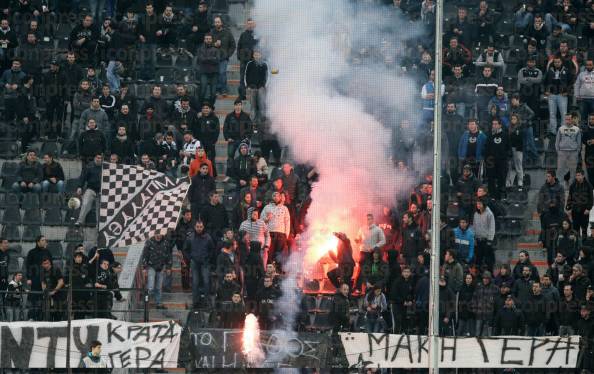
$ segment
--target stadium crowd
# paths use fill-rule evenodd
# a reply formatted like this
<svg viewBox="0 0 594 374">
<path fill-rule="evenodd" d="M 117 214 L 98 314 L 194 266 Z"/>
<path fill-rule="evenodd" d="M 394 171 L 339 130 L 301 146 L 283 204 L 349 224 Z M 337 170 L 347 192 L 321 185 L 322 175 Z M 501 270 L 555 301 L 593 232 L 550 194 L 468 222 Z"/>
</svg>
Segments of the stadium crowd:
<svg viewBox="0 0 594 374">
<path fill-rule="evenodd" d="M 577 334 L 584 336 L 584 367 L 593 367 L 594 228 L 589 231 L 594 179 L 594 1 L 563 0 L 491 1 L 459 0 L 446 23 L 442 55 L 444 60 L 443 155 L 446 167 L 439 182 L 410 170 L 415 149 L 429 150 L 434 108 L 434 46 L 427 37 L 409 41 L 403 58 L 395 61 L 396 47 L 391 42 L 349 52 L 353 63 L 371 59 L 418 82 L 419 113 L 409 113 L 393 126 L 393 166 L 421 181 L 410 196 L 366 217 L 367 223 L 353 238 L 336 232 L 340 244 L 330 259 L 338 265 L 327 277 L 338 291 L 331 299 L 326 327 L 335 331 L 354 330 L 426 333 L 428 318 L 430 229 L 441 230 L 440 322 L 443 334 L 467 336 Z M 0 1 L 0 65 L 4 104 L 2 132 L 17 138 L 25 154 L 11 188 L 16 193 L 65 192 L 66 181 L 57 157 L 79 157 L 84 166 L 74 192 L 83 202 L 72 224 L 84 226 L 100 191 L 102 161 L 136 164 L 174 176 L 190 176 L 189 202 L 175 231 L 148 239 L 141 262 L 154 306 L 164 308 L 161 291 L 170 289 L 174 247 L 181 255 L 182 288 L 192 292 L 192 308 L 216 307 L 211 324 L 226 328 L 241 327 L 246 311 L 255 311 L 264 330 L 280 326 L 282 317 L 274 306 L 280 302 L 284 260 L 295 247 L 295 237 L 303 231 L 311 187 L 317 177 L 314 167 L 281 162 L 281 146 L 269 129 L 264 106 L 268 68 L 253 31 L 257 24 L 249 20 L 237 41 L 227 24 L 224 7 L 213 10 L 208 1 L 186 2 L 91 1 L 91 9 L 78 11 L 78 1 Z M 73 303 L 93 299 L 92 305 L 74 309 L 77 319 L 98 313 L 109 318 L 114 297 L 121 299 L 117 283 L 118 266 L 110 249 L 76 249 L 65 274 L 53 265 L 45 237 L 40 236 L 27 256 L 25 273 L 8 274 L 8 240 L 0 240 L 0 277 L 8 319 L 64 319 L 66 287 L 74 287 Z M 513 216 L 514 207 L 526 208 L 531 181 L 525 168 L 546 168 L 546 180 L 534 201 L 540 222 L 540 242 L 546 250 L 546 271 L 539 271 L 525 250 L 512 263 L 497 264 L 496 251 L 509 250 L 506 239 L 524 228 L 525 215 Z M 222 128 L 214 108 L 227 93 L 229 61 L 236 52 L 241 76 L 239 94 L 222 127 L 227 146 L 226 191 L 235 205 L 223 203 L 217 185 L 216 145 Z M 418 21 L 430 36 L 435 20 L 435 4 L 432 0 L 382 0 L 390 15 Z M 194 77 L 175 76 L 175 94 L 165 99 L 162 72 L 156 66 L 174 54 L 177 61 L 195 58 Z M 57 19 L 68 11 L 77 15 L 62 53 L 53 55 Z M 440 228 L 431 227 L 432 183 L 440 183 L 444 202 Z M 39 155 L 27 145 L 37 141 L 63 140 L 63 153 Z M 28 296 L 28 317 L 23 317 L 23 290 L 45 291 L 49 297 Z M 304 296 L 299 328 L 308 328 L 309 298 Z M 130 89 L 140 82 L 152 85 L 144 95 Z M 243 103 L 249 97 L 251 111 L 243 111 Z"/>
</svg>

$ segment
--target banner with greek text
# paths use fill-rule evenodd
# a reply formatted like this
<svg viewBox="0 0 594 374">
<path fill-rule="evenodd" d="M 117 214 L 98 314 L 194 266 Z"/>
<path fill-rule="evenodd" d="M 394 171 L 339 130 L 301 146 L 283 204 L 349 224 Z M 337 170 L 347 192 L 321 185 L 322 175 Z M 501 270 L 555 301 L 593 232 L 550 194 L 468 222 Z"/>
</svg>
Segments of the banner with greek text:
<svg viewBox="0 0 594 374">
<path fill-rule="evenodd" d="M 440 337 L 438 340 L 439 368 L 575 368 L 579 352 L 579 336 L 560 337 L 556 336 L 538 337 L 510 336 L 499 336 L 495 337 Z M 349 366 L 353 368 L 427 368 L 429 360 L 429 342 L 426 336 L 388 334 L 341 333 L 340 336 Z"/>
<path fill-rule="evenodd" d="M 102 343 L 101 357 L 109 368 L 177 368 L 181 331 L 181 326 L 175 322 L 167 321 L 152 323 L 131 323 L 115 320 L 91 319 L 89 320 L 72 320 L 70 339 L 70 366 L 77 369 L 87 353 L 91 342 L 96 340 Z M 22 322 L 0 323 L 0 368 L 66 368 L 67 352 L 67 322 Z"/>
</svg>

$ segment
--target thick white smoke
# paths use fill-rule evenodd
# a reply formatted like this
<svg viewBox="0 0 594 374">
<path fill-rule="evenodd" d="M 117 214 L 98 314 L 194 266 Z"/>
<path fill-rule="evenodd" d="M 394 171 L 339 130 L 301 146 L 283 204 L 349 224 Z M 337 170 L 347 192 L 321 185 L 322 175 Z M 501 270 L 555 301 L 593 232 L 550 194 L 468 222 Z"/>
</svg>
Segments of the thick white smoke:
<svg viewBox="0 0 594 374">
<path fill-rule="evenodd" d="M 322 237 L 334 231 L 341 231 L 353 238 L 368 212 L 380 213 L 382 205 L 392 206 L 397 196 L 408 193 L 416 182 L 397 174 L 390 159 L 392 128 L 404 117 L 415 123 L 418 117 L 419 92 L 414 82 L 402 74 L 398 62 L 403 53 L 403 43 L 417 32 L 414 25 L 389 13 L 388 8 L 366 4 L 358 7 L 348 0 L 256 0 L 252 15 L 257 24 L 256 31 L 269 68 L 279 68 L 279 73 L 269 78 L 266 106 L 272 129 L 277 135 L 282 144 L 288 145 L 295 162 L 313 164 L 321 176 L 312 191 L 312 203 L 307 216 L 308 229 L 301 238 L 303 251 L 315 251 Z M 298 302 L 295 292 L 297 285 L 297 274 L 302 271 L 303 252 L 292 257 L 284 268 L 288 278 L 283 282 L 282 316 L 286 324 L 284 331 L 290 331 L 295 319 Z M 352 59 L 353 51 L 364 58 Z"/>
</svg>

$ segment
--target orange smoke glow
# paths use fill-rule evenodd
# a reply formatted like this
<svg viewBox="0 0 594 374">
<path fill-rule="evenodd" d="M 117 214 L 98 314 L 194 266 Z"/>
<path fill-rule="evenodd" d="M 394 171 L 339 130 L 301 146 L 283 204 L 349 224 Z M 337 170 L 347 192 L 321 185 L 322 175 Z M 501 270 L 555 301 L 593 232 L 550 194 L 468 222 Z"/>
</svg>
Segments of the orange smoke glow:
<svg viewBox="0 0 594 374">
<path fill-rule="evenodd" d="M 250 313 L 246 316 L 244 326 L 242 339 L 243 351 L 247 361 L 252 367 L 260 365 L 265 360 L 265 356 L 260 344 L 260 330 L 258 321 L 255 315 Z"/>
</svg>

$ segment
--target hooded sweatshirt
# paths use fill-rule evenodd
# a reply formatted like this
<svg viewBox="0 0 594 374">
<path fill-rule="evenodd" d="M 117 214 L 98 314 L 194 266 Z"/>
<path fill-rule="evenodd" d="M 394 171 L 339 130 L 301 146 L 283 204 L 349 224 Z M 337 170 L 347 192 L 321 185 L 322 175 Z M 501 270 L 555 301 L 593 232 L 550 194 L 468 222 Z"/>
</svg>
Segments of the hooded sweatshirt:
<svg viewBox="0 0 594 374">
<path fill-rule="evenodd" d="M 557 134 L 555 147 L 557 152 L 562 151 L 578 152 L 581 148 L 582 143 L 581 136 L 582 136 L 580 128 L 576 126 L 568 126 L 564 123 L 559 129 Z"/>
<path fill-rule="evenodd" d="M 578 76 L 575 83 L 574 89 L 576 98 L 581 99 L 594 99 L 594 70 L 590 71 L 584 69 Z"/>
<path fill-rule="evenodd" d="M 493 241 L 495 234 L 495 219 L 493 214 L 487 206 L 485 210 L 481 215 L 479 212 L 474 212 L 473 227 L 475 231 L 475 237 L 478 239 L 485 239 L 489 241 Z"/>
<path fill-rule="evenodd" d="M 196 152 L 195 157 L 195 159 L 191 161 L 190 166 L 189 173 L 189 177 L 191 178 L 199 173 L 200 165 L 205 162 L 208 166 L 208 175 L 212 177 L 214 177 L 213 172 L 213 166 L 211 161 L 207 158 L 206 152 L 205 150 L 202 157 L 198 156 L 198 152 Z"/>
<path fill-rule="evenodd" d="M 473 231 L 470 227 L 463 231 L 460 227 L 454 228 L 455 243 L 457 252 L 460 259 L 464 259 L 467 263 L 471 262 L 474 256 L 474 238 L 475 236 Z"/>
</svg>

